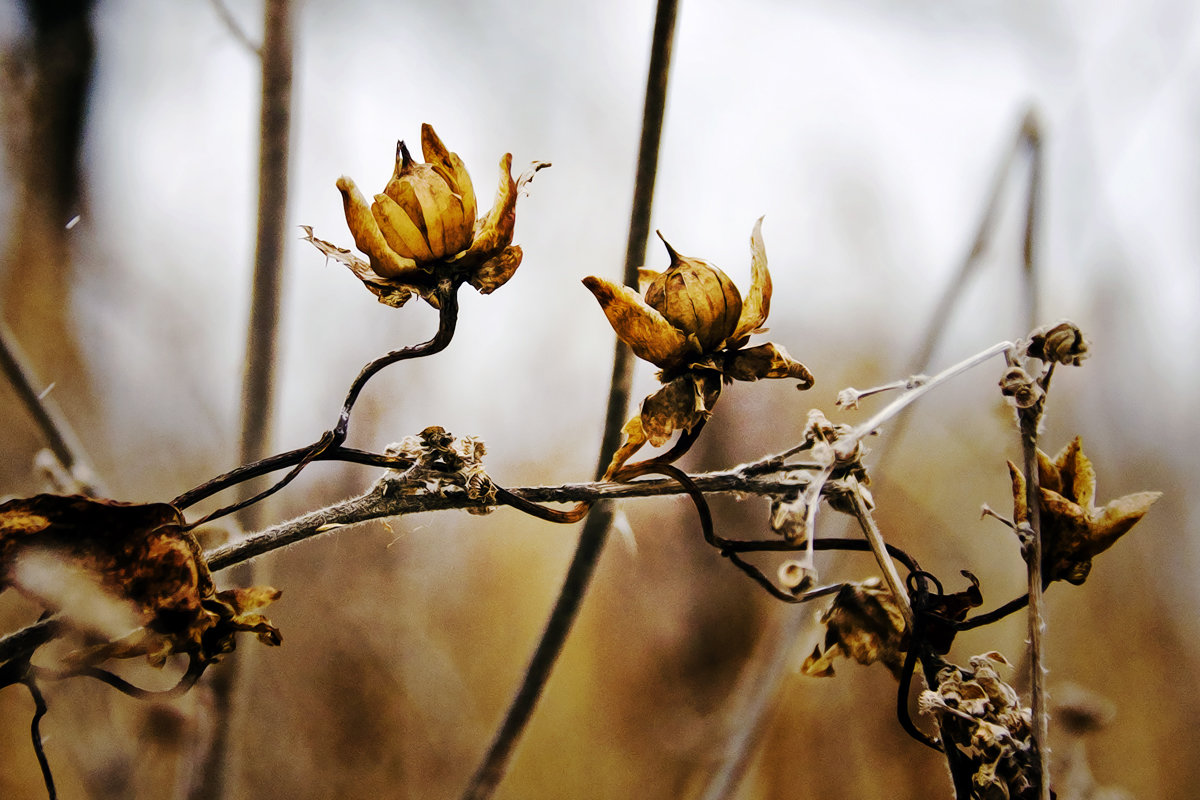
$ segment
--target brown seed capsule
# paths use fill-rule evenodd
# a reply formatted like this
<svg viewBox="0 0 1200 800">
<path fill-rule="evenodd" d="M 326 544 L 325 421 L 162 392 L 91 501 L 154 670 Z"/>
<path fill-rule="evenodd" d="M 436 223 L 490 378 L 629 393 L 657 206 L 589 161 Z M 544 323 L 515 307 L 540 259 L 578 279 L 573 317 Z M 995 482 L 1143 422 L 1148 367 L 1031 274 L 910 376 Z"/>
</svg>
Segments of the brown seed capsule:
<svg viewBox="0 0 1200 800">
<path fill-rule="evenodd" d="M 660 313 L 680 331 L 694 335 L 698 341 L 702 352 L 707 353 L 717 350 L 733 335 L 742 311 L 742 299 L 738 289 L 722 270 L 702 260 L 679 255 L 670 244 L 662 239 L 671 257 L 671 265 L 651 282 L 644 295 L 645 302 Z"/>
<path fill-rule="evenodd" d="M 999 383 L 1002 395 L 1011 398 L 1014 405 L 1018 408 L 1029 408 L 1036 404 L 1044 395 L 1043 389 L 1020 367 L 1013 367 L 1006 371 Z"/>
<path fill-rule="evenodd" d="M 370 258 L 368 263 L 309 235 L 309 240 L 329 256 L 347 265 L 382 302 L 399 307 L 415 293 L 437 306 L 436 286 L 448 278 L 456 286 L 466 281 L 486 295 L 511 279 L 523 256 L 520 248 L 511 244 L 515 221 L 515 204 L 520 190 L 546 162 L 536 162 L 516 181 L 511 176 L 511 154 L 500 157 L 499 184 L 495 203 L 491 211 L 479 214 L 472 182 L 459 156 L 448 150 L 429 124 L 422 125 L 421 142 L 425 163 L 416 163 L 403 142 L 398 142 L 394 172 L 385 189 L 369 202 L 351 178 L 343 176 L 336 183 L 342 195 L 347 223 L 358 248 Z"/>
<path fill-rule="evenodd" d="M 1059 324 L 1047 330 L 1038 329 L 1031 334 L 1029 346 L 1026 351 L 1029 356 L 1048 362 L 1058 362 L 1066 365 L 1079 366 L 1081 361 L 1088 356 L 1088 347 L 1081 331 L 1075 324 L 1068 321 Z"/>
</svg>

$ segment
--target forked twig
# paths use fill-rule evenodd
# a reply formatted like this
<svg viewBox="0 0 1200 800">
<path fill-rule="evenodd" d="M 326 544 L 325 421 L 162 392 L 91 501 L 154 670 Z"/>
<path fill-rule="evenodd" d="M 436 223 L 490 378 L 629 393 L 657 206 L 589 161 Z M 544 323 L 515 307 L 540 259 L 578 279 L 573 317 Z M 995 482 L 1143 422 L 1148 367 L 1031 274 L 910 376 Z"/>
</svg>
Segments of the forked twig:
<svg viewBox="0 0 1200 800">
<path fill-rule="evenodd" d="M 316 460 L 355 460 L 338 457 L 362 452 L 340 448 L 348 434 L 350 415 L 355 402 L 368 380 L 385 367 L 399 361 L 432 355 L 446 349 L 453 337 L 456 327 L 458 307 L 456 291 L 448 285 L 442 287 L 439 309 L 439 327 L 434 337 L 423 343 L 393 351 L 373 361 L 362 369 L 349 389 L 336 425 L 314 444 L 242 466 L 207 481 L 175 498 L 171 504 L 183 510 L 208 497 L 253 477 L 290 466 L 291 470 L 284 478 L 262 492 L 219 509 L 191 524 L 193 528 L 203 523 L 238 510 L 266 498 L 291 482 L 305 466 Z"/>
</svg>

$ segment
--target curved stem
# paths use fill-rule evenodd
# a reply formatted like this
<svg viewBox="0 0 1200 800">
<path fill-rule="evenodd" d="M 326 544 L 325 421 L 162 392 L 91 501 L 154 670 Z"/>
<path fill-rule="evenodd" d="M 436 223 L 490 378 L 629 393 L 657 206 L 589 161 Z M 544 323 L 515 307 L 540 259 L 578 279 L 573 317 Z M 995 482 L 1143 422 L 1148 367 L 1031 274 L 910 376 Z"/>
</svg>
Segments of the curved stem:
<svg viewBox="0 0 1200 800">
<path fill-rule="evenodd" d="M 64 672 L 59 672 L 45 668 L 33 668 L 32 673 L 36 677 L 54 680 L 62 680 L 77 677 L 90 677 L 108 685 L 120 692 L 136 699 L 149 699 L 168 700 L 180 697 L 191 689 L 203 674 L 209 664 L 191 656 L 188 667 L 174 687 L 163 690 L 149 690 L 141 688 L 110 672 L 93 666 L 84 666 Z"/>
<path fill-rule="evenodd" d="M 30 729 L 32 743 L 37 761 L 41 770 L 44 783 L 49 800 L 56 800 L 57 795 L 49 762 L 45 752 L 40 729 L 40 722 L 47 712 L 48 708 L 44 698 L 34 679 L 30 674 L 23 682 L 30 694 L 35 704 L 35 712 L 32 719 Z"/>
<path fill-rule="evenodd" d="M 341 446 L 347 438 L 351 412 L 359 395 L 369 379 L 385 367 L 399 361 L 432 355 L 446 349 L 453 337 L 456 327 L 458 307 L 456 287 L 445 283 L 439 290 L 439 326 L 436 334 L 428 341 L 391 352 L 365 366 L 351 385 L 335 426 L 312 445 L 290 451 L 235 468 L 176 497 L 171 503 L 181 511 L 212 495 L 257 476 L 290 466 L 291 470 L 281 480 L 262 492 L 214 511 L 191 525 L 193 527 L 244 508 L 277 492 L 293 480 L 313 460 L 356 460 L 337 456 L 351 454 L 358 458 L 363 451 L 342 450 Z"/>
</svg>

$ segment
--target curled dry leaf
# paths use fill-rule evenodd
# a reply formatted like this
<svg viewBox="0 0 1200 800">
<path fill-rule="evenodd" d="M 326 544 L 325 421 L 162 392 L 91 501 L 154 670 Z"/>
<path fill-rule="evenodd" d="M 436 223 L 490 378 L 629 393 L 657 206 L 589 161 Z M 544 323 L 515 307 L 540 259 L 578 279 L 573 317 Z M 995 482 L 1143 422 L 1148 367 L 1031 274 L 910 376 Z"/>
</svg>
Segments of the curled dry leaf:
<svg viewBox="0 0 1200 800">
<path fill-rule="evenodd" d="M 1142 492 L 1126 495 L 1111 501 L 1101 508 L 1095 506 L 1096 474 L 1091 462 L 1083 453 L 1080 438 L 1076 437 L 1053 458 L 1038 449 L 1040 504 L 1039 515 L 1043 548 L 1042 571 L 1044 584 L 1060 579 L 1079 586 L 1087 579 L 1094 558 L 1109 548 L 1138 522 L 1161 496 L 1161 492 Z M 1014 497 L 1014 517 L 1018 527 L 1029 522 L 1025 478 L 1015 464 L 1008 462 Z"/>
<path fill-rule="evenodd" d="M 835 597 L 830 607 L 819 619 L 825 625 L 824 652 L 819 644 L 801 666 L 801 670 L 804 674 L 816 677 L 834 677 L 834 661 L 842 655 L 865 665 L 881 661 L 896 677 L 900 675 L 904 661 L 904 642 L 906 635 L 906 627 L 903 615 L 891 592 L 878 577 L 864 581 L 845 584 Z"/>
<path fill-rule="evenodd" d="M 659 367 L 663 389 L 644 400 L 639 413 L 624 426 L 626 439 L 607 470 L 610 477 L 647 441 L 656 446 L 664 443 L 674 431 L 691 431 L 710 414 L 724 383 L 772 378 L 796 379 L 801 390 L 813 386 L 813 375 L 778 345 L 770 343 L 743 350 L 752 333 L 762 332 L 770 307 L 772 287 L 762 238 L 760 217 L 751 234 L 752 284 L 745 298 L 722 270 L 701 259 L 683 256 L 663 239 L 672 263 L 663 272 L 645 268 L 638 271 L 643 293 L 599 277 L 589 276 L 582 281 L 598 300 L 616 334 L 639 357 Z"/>
<path fill-rule="evenodd" d="M 71 655 L 73 662 L 93 664 L 108 659 L 145 655 L 152 665 L 162 665 L 171 654 L 184 654 L 207 663 L 234 649 L 234 633 L 251 630 L 266 644 L 277 645 L 282 641 L 279 631 L 257 611 L 279 597 L 280 592 L 267 586 L 217 592 L 202 552 L 177 509 L 167 504 L 130 504 L 78 496 L 39 495 L 0 504 L 0 591 L 10 586 L 30 596 L 49 610 L 58 611 L 85 633 L 109 640 Z M 132 630 L 114 630 L 112 625 L 97 626 L 72 600 L 81 591 L 94 599 L 94 590 L 125 611 L 123 616 L 108 616 L 108 620 L 125 619 Z M 58 565 L 60 581 L 37 580 L 46 573 L 46 565 Z"/>
<path fill-rule="evenodd" d="M 957 633 L 956 623 L 965 620 L 970 610 L 983 604 L 983 598 L 979 581 L 974 574 L 964 570 L 961 574 L 971 582 L 966 589 L 952 594 L 931 596 L 922 610 L 924 625 L 923 638 L 935 654 L 947 654 Z"/>
<path fill-rule="evenodd" d="M 399 307 L 415 294 L 436 306 L 438 286 L 447 281 L 455 287 L 467 281 L 484 295 L 493 291 L 511 279 L 522 259 L 522 249 L 511 244 L 515 225 L 515 206 L 519 193 L 537 171 L 551 164 L 537 161 L 517 181 L 511 177 L 512 154 L 501 156 L 499 167 L 499 186 L 492 210 L 480 216 L 473 184 L 459 155 L 448 150 L 429 123 L 421 128 L 423 163 L 415 162 L 403 141 L 397 143 L 394 171 L 383 192 L 375 195 L 370 204 L 352 179 L 343 175 L 336 183 L 342 195 L 345 216 L 357 248 L 369 257 L 366 263 L 347 250 L 315 238 L 306 225 L 306 238 L 328 256 L 347 266 L 382 303 Z"/>
</svg>

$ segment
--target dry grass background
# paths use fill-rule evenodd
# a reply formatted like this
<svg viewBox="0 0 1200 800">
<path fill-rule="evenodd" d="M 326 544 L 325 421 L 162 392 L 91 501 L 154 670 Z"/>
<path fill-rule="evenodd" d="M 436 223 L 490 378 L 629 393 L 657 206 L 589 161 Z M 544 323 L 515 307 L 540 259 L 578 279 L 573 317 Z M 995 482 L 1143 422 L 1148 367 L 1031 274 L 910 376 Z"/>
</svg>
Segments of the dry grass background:
<svg viewBox="0 0 1200 800">
<path fill-rule="evenodd" d="M 1200 756 L 1188 731 L 1196 713 L 1194 475 L 1196 362 L 1180 304 L 1196 294 L 1195 242 L 1178 232 L 1175 199 L 1197 180 L 1195 147 L 1168 149 L 1194 127 L 1181 86 L 1194 71 L 1194 13 L 1164 1 L 1137 13 L 1105 6 L 1086 15 L 1069 4 L 969 11 L 940 4 L 853 3 L 835 14 L 808 4 L 748 3 L 745 10 L 683 2 L 654 223 L 684 252 L 708 257 L 745 283 L 749 226 L 761 213 L 777 292 L 771 335 L 815 371 L 819 385 L 804 396 L 787 386 L 739 385 L 728 390 L 687 468 L 723 467 L 796 442 L 808 407 L 831 409 L 837 388 L 900 378 L 933 301 L 971 234 L 989 175 L 1025 101 L 1038 101 L 1048 122 L 1044 314 L 1073 317 L 1093 338 L 1094 359 L 1055 378 L 1045 439 L 1051 450 L 1079 432 L 1099 470 L 1101 499 L 1153 487 L 1167 496 L 1080 588 L 1057 586 L 1049 592 L 1051 689 L 1068 679 L 1112 701 L 1118 716 L 1087 744 L 1096 778 L 1143 798 L 1185 796 L 1200 782 Z M 464 297 L 461 329 L 447 354 L 385 373 L 364 398 L 352 437 L 373 448 L 434 423 L 489 442 L 491 474 L 505 486 L 582 479 L 590 474 L 600 431 L 611 333 L 578 278 L 619 271 L 652 6 L 631 0 L 603 10 L 531 2 L 512 14 L 480 1 L 405 8 L 311 1 L 300 6 L 292 219 L 346 242 L 333 180 L 344 172 L 369 185 L 386 171 L 393 141 L 431 120 L 484 186 L 499 152 L 554 161 L 521 202 L 516 236 L 527 257 L 514 282 L 490 298 Z M 4 315 L 120 499 L 163 500 L 232 464 L 253 213 L 255 67 L 207 3 L 96 2 L 97 62 L 83 155 L 86 207 L 63 252 L 34 244 L 15 182 L 21 149 L 6 163 Z M 242 797 L 457 797 L 483 751 L 519 679 L 573 548 L 573 531 L 500 511 L 488 517 L 421 515 L 343 532 L 270 557 L 265 568 L 285 595 L 271 613 L 286 642 L 268 653 L 247 640 L 249 690 L 239 709 L 234 771 Z M 739 681 L 753 682 L 771 636 L 815 608 L 778 607 L 703 544 L 683 501 L 656 499 L 623 503 L 637 547 L 611 540 L 576 628 L 498 798 L 697 798 L 737 721 Z M 989 607 L 1020 593 L 1023 571 L 1010 533 L 977 517 L 982 502 L 1004 509 L 1009 485 L 1002 460 L 1018 453 L 1012 425 L 985 368 L 922 402 L 875 485 L 882 529 L 950 584 L 962 567 L 980 575 Z M 950 795 L 940 759 L 904 737 L 893 722 L 893 679 L 882 670 L 845 666 L 831 682 L 787 676 L 738 798 L 924 798 Z M 357 366 L 387 349 L 428 338 L 435 318 L 427 308 L 385 309 L 317 254 L 295 247 L 288 256 L 277 446 L 297 446 L 326 426 Z M 64 797 L 170 797 L 206 724 L 204 691 L 167 706 L 135 702 L 86 681 L 49 687 L 45 739 Z M 989 272 L 950 323 L 938 364 L 1022 333 L 1015 284 L 1016 200 L 1004 216 Z M 42 796 L 27 731 L 33 704 L 12 687 L 0 695 L 0 797 Z M 354 493 L 373 478 L 367 470 L 317 465 L 269 507 L 277 519 Z M 36 491 L 26 465 L 39 443 L 11 397 L 4 393 L 5 493 Z M 956 656 L 997 648 L 1017 661 L 1024 645 L 1019 621 L 962 636 Z M 718 522 L 729 532 L 765 526 L 765 501 L 721 501 Z M 30 620 L 33 611 L 7 592 L 0 600 L 6 629 Z M 870 565 L 851 555 L 836 561 L 838 574 L 865 578 Z M 794 645 L 798 662 L 819 634 L 807 628 Z M 24 45 L 18 24 L 4 42 L 10 57 Z M 11 93 L 4 103 L 5 126 L 18 124 Z M 256 11 L 230 5 L 252 31 Z"/>
</svg>

